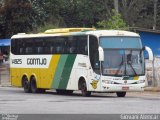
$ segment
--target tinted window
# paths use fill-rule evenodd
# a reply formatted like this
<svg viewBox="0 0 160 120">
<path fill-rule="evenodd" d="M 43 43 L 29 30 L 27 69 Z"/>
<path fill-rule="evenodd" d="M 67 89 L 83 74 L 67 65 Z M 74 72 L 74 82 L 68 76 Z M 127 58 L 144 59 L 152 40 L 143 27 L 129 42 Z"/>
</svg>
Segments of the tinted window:
<svg viewBox="0 0 160 120">
<path fill-rule="evenodd" d="M 34 49 L 35 51 L 34 47 L 35 49 L 34 43 L 35 45 L 35 41 L 32 39 L 26 39 L 24 43 L 25 53 L 23 54 L 34 54 L 35 53 Z"/>
<path fill-rule="evenodd" d="M 16 41 L 17 40 L 13 39 L 11 41 L 11 51 L 13 54 L 17 54 L 17 50 L 16 47 L 17 49 Z"/>
<path fill-rule="evenodd" d="M 89 39 L 89 53 L 91 65 L 93 69 L 96 73 L 100 73 L 100 67 L 99 58 L 98 45 L 98 41 L 96 37 L 94 36 L 90 36 Z"/>
<path fill-rule="evenodd" d="M 102 46 L 104 48 L 134 48 L 141 49 L 142 47 L 141 41 L 139 37 L 100 37 L 100 46 Z"/>
<path fill-rule="evenodd" d="M 28 55 L 33 54 L 86 54 L 87 56 L 88 52 L 87 41 L 87 36 L 67 36 L 63 37 L 54 37 L 34 38 L 16 39 L 17 40 L 13 39 L 12 41 L 11 48 L 12 53 L 17 54 L 24 54 Z"/>
<path fill-rule="evenodd" d="M 88 53 L 88 47 L 87 40 L 87 36 L 73 36 L 69 37 L 66 45 L 67 45 L 66 49 L 68 53 L 70 53 L 73 54 L 71 53 L 76 54 L 83 54 L 87 55 Z"/>
</svg>

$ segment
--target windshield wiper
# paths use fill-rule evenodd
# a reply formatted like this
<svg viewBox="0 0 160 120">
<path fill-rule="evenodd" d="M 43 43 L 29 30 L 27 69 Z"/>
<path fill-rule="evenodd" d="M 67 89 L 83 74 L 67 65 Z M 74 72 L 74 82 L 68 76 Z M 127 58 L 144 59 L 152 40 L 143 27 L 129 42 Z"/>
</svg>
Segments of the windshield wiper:
<svg viewBox="0 0 160 120">
<path fill-rule="evenodd" d="M 137 77 L 137 74 L 131 63 L 129 63 L 130 66 L 134 72 L 134 73 Z"/>
<path fill-rule="evenodd" d="M 121 68 L 124 63 L 124 60 L 122 55 L 122 60 L 119 66 L 119 68 L 115 74 L 115 75 L 119 75 L 118 74 Z"/>
<path fill-rule="evenodd" d="M 131 61 L 132 55 L 132 51 L 131 49 L 131 53 L 127 55 L 127 64 L 129 64 L 133 71 L 136 76 L 137 76 L 137 74 L 131 63 L 132 59 Z"/>
</svg>

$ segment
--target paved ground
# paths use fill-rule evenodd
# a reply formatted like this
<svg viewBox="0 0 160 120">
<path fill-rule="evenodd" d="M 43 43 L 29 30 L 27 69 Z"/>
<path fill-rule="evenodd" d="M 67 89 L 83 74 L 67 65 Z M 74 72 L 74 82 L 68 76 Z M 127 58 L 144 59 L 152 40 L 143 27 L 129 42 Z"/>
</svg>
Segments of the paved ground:
<svg viewBox="0 0 160 120">
<path fill-rule="evenodd" d="M 0 87 L 0 113 L 4 113 L 23 114 L 75 114 L 121 114 L 136 113 L 149 114 L 153 113 L 160 114 L 160 93 L 158 92 L 141 92 L 139 93 L 135 92 L 126 94 L 128 95 L 124 98 L 119 98 L 114 94 L 95 93 L 90 97 L 81 97 L 79 92 L 75 92 L 73 95 L 69 96 L 62 95 L 58 95 L 53 91 L 48 91 L 47 93 L 43 94 L 32 94 L 24 93 L 22 88 L 4 87 Z"/>
</svg>

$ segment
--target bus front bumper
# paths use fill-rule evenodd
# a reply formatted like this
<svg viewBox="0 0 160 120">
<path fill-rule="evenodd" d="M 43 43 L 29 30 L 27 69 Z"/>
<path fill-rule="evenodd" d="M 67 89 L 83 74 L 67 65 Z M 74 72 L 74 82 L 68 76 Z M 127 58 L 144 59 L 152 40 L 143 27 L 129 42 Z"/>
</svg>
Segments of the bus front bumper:
<svg viewBox="0 0 160 120">
<path fill-rule="evenodd" d="M 131 92 L 136 91 L 134 92 L 139 91 L 144 91 L 145 83 L 140 83 L 142 84 L 102 84 L 101 89 L 103 92 L 115 92 L 122 91 Z"/>
</svg>

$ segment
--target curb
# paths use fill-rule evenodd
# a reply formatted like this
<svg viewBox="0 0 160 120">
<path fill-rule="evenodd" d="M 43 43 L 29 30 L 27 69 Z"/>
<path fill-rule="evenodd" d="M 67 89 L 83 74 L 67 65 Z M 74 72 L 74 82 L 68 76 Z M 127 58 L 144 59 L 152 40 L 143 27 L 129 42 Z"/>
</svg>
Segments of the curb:
<svg viewBox="0 0 160 120">
<path fill-rule="evenodd" d="M 145 91 L 158 92 L 160 92 L 160 87 L 148 87 L 144 88 L 144 90 Z"/>
</svg>

